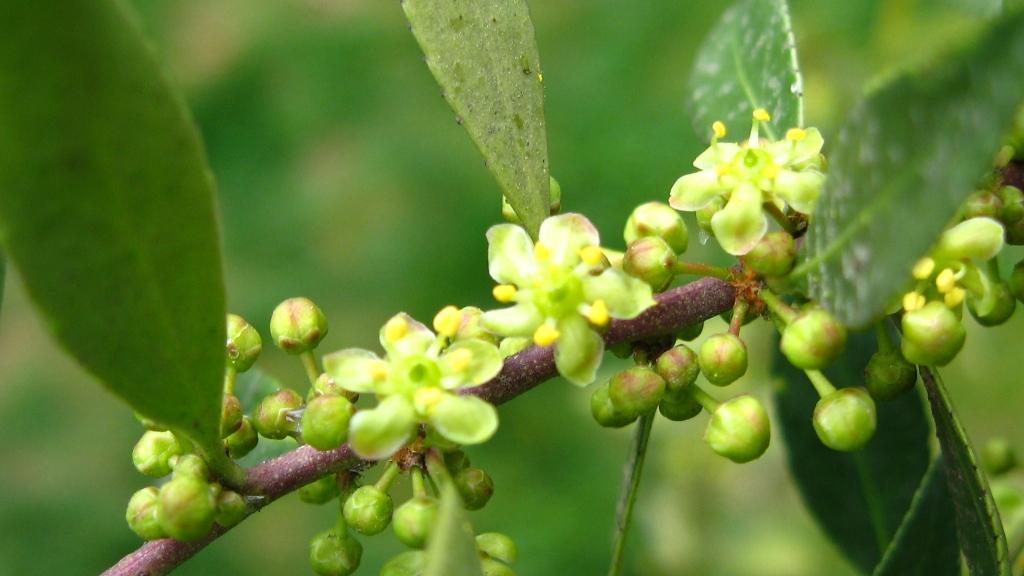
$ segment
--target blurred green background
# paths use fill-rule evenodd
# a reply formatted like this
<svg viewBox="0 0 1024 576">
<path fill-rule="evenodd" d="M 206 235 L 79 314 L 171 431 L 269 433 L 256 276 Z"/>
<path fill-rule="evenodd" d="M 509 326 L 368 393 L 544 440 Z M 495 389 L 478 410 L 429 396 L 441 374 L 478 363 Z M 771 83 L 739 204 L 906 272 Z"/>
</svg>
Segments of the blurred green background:
<svg viewBox="0 0 1024 576">
<path fill-rule="evenodd" d="M 219 185 L 230 309 L 248 318 L 268 340 L 267 325 L 273 305 L 287 297 L 304 294 L 324 307 L 332 326 L 322 350 L 375 345 L 377 327 L 398 309 L 425 319 L 445 303 L 490 305 L 484 231 L 500 217 L 497 189 L 469 140 L 444 103 L 405 24 L 399 2 L 374 0 L 136 0 L 143 23 L 195 111 Z M 665 196 L 700 148 L 683 108 L 684 86 L 696 47 L 726 3 L 717 2 L 580 0 L 531 3 L 544 67 L 551 169 L 563 186 L 565 209 L 591 215 L 610 246 L 621 246 L 621 227 L 632 205 Z M 130 450 L 141 429 L 127 410 L 57 349 L 30 308 L 16 274 L 10 275 L 0 328 L 0 421 L 8 439 L 0 446 L 0 574 L 86 574 L 100 571 L 139 544 L 122 519 L 130 493 L 148 482 L 131 468 Z M 787 476 L 781 442 L 755 463 L 740 467 L 713 456 L 700 440 L 704 417 L 683 424 L 657 420 L 628 556 L 629 574 L 843 575 L 852 572 L 813 524 Z M 589 417 L 589 394 L 556 380 L 501 408 L 502 426 L 494 440 L 469 454 L 496 479 L 497 493 L 488 508 L 472 516 L 478 530 L 508 532 L 520 545 L 519 574 L 603 574 L 608 563 L 612 522 L 629 432 L 599 429 Z M 868 79 L 894 65 L 922 60 L 967 33 L 992 11 L 991 1 L 831 1 L 795 0 L 793 16 L 806 82 L 808 121 L 830 135 Z M 1017 334 L 1024 325 L 1020 313 L 1008 325 L 983 332 L 972 325 L 966 350 L 945 374 L 975 442 L 1000 433 L 1024 446 Z M 181 574 L 305 574 L 308 539 L 332 524 L 333 507 L 309 507 L 291 496 L 261 513 L 184 565 Z M 766 371 L 770 347 L 768 326 L 750 327 L 753 369 L 738 387 L 767 399 L 771 383 Z M 268 346 L 260 366 L 296 387 L 305 386 L 299 363 Z M 373 574 L 400 546 L 390 532 L 365 541 L 364 574 Z M 693 258 L 721 259 L 716 249 L 693 242 Z"/>
</svg>

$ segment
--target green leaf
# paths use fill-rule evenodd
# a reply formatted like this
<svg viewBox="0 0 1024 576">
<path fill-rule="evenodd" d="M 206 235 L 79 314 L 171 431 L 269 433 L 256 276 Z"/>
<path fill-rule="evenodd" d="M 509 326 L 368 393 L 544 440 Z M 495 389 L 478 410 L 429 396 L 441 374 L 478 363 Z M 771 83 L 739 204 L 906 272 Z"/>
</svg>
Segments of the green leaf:
<svg viewBox="0 0 1024 576">
<path fill-rule="evenodd" d="M 739 0 L 726 11 L 704 41 L 698 53 L 688 84 L 690 98 L 687 102 L 696 133 L 710 139 L 712 122 L 722 121 L 737 140 L 743 140 L 750 127 L 754 108 L 765 108 L 772 117 L 763 130 L 773 139 L 781 138 L 786 129 L 803 125 L 803 87 L 786 0 Z"/>
<path fill-rule="evenodd" d="M 540 223 L 549 213 L 549 196 L 548 157 L 543 106 L 543 80 L 533 26 L 525 0 L 403 0 L 402 5 L 414 35 L 425 55 L 428 66 L 442 89 L 442 93 L 482 154 L 488 167 L 497 180 L 506 198 L 532 236 L 536 237 Z"/>
<path fill-rule="evenodd" d="M 954 411 L 940 376 L 934 370 L 922 367 L 921 372 L 930 405 L 940 447 L 946 461 L 945 476 L 954 507 L 959 538 L 971 575 L 993 575 L 1008 576 L 1010 572 L 1007 543 L 1000 518 L 983 472 L 977 464 L 977 459 L 965 432 Z"/>
<path fill-rule="evenodd" d="M 792 274 L 808 274 L 812 296 L 852 328 L 865 327 L 878 318 L 909 281 L 912 264 L 925 254 L 990 165 L 1022 96 L 1019 79 L 1024 75 L 1024 12 L 1000 20 L 970 45 L 952 54 L 941 66 L 895 78 L 852 109 L 829 154 L 829 175 L 805 244 L 808 259 Z"/>
<path fill-rule="evenodd" d="M 812 415 L 818 396 L 804 373 L 790 365 L 780 353 L 775 353 L 774 370 L 781 383 L 775 397 L 779 425 L 787 450 L 789 467 L 804 501 L 823 529 L 850 560 L 863 571 L 870 572 L 881 559 L 907 511 L 929 464 L 929 428 L 922 399 L 916 394 L 907 394 L 893 401 L 877 403 L 877 432 L 867 446 L 858 452 L 842 453 L 826 448 L 819 440 L 812 426 Z M 851 334 L 844 355 L 825 372 L 836 387 L 860 385 L 864 368 L 875 349 L 875 340 L 872 334 Z"/>
<path fill-rule="evenodd" d="M 960 549 L 956 529 L 955 515 L 950 500 L 946 482 L 944 460 L 940 457 L 932 463 L 915 496 L 910 508 L 880 563 L 874 571 L 874 576 L 960 576 Z"/>
<path fill-rule="evenodd" d="M 9 2 L 0 25 L 0 232 L 9 256 L 58 341 L 111 390 L 141 414 L 188 435 L 201 446 L 221 452 L 218 432 L 224 365 L 225 309 L 219 237 L 215 215 L 214 188 L 196 129 L 135 24 L 114 0 L 65 0 L 59 3 Z"/>
<path fill-rule="evenodd" d="M 426 551 L 427 556 L 424 576 L 482 576 L 482 569 L 473 529 L 466 515 L 461 498 L 450 483 L 445 483 L 442 488 L 441 501 L 437 520 L 432 532 Z"/>
</svg>

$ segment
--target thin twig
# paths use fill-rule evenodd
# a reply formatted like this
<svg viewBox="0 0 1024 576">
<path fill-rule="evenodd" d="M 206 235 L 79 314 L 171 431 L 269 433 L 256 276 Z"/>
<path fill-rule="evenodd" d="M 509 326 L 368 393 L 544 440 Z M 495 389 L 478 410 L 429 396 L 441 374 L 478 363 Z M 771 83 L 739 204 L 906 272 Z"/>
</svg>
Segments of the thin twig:
<svg viewBox="0 0 1024 576">
<path fill-rule="evenodd" d="M 625 547 L 635 502 L 638 492 L 650 434 L 654 418 L 654 412 L 641 415 L 636 426 L 629 456 L 624 468 L 623 481 L 617 509 L 612 556 L 608 574 L 612 576 L 617 576 L 621 575 Z"/>
</svg>

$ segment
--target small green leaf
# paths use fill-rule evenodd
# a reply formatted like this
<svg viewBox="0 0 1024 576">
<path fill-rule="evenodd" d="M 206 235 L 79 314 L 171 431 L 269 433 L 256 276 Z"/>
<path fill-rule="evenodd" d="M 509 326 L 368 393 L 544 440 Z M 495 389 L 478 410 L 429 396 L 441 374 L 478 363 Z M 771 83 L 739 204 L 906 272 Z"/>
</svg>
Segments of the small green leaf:
<svg viewBox="0 0 1024 576">
<path fill-rule="evenodd" d="M 218 433 L 224 365 L 225 312 L 219 236 L 215 214 L 214 188 L 195 127 L 135 24 L 114 0 L 65 0 L 57 5 L 35 2 L 8 3 L 0 28 L 0 237 L 30 296 L 60 343 L 106 386 L 143 415 L 184 433 L 215 455 L 222 452 Z"/>
<path fill-rule="evenodd" d="M 955 515 L 950 500 L 946 482 L 944 462 L 940 456 L 930 467 L 911 505 L 882 560 L 873 572 L 874 576 L 960 576 L 960 549 L 956 529 Z"/>
<path fill-rule="evenodd" d="M 700 48 L 688 84 L 690 99 L 687 103 L 697 134 L 710 139 L 712 122 L 722 121 L 737 140 L 742 140 L 750 126 L 754 108 L 765 108 L 772 117 L 763 129 L 773 139 L 781 138 L 786 129 L 803 125 L 803 87 L 786 0 L 738 0 L 723 14 Z"/>
<path fill-rule="evenodd" d="M 465 512 L 461 498 L 451 484 L 447 483 L 442 488 L 441 501 L 437 520 L 431 535 L 426 551 L 427 556 L 424 576 L 482 576 L 482 569 L 474 532 Z"/>
<path fill-rule="evenodd" d="M 1007 543 L 1000 518 L 984 474 L 977 464 L 977 460 L 966 434 L 954 411 L 940 376 L 932 369 L 922 367 L 921 372 L 930 405 L 941 450 L 946 462 L 945 473 L 948 488 L 954 507 L 959 538 L 971 575 L 991 575 L 1010 576 L 1010 567 Z"/>
<path fill-rule="evenodd" d="M 910 267 L 928 250 L 991 163 L 1022 96 L 1019 79 L 1024 75 L 1024 13 L 1016 13 L 997 22 L 973 43 L 949 56 L 941 66 L 898 77 L 874 92 L 852 110 L 830 153 L 828 178 L 806 242 L 807 259 L 792 275 L 808 274 L 812 296 L 852 328 L 863 328 L 879 317 L 909 280 Z"/>
<path fill-rule="evenodd" d="M 929 462 L 929 428 L 922 399 L 916 394 L 907 394 L 893 401 L 877 403 L 877 429 L 874 437 L 862 450 L 850 453 L 837 452 L 823 446 L 812 426 L 812 416 L 818 396 L 804 373 L 790 365 L 780 353 L 775 353 L 774 368 L 782 383 L 775 396 L 779 426 L 787 448 L 789 467 L 806 504 L 823 529 L 850 560 L 863 571 L 870 572 L 880 560 L 909 508 Z M 851 334 L 844 355 L 825 372 L 837 387 L 861 385 L 863 370 L 875 348 L 873 334 Z"/>
<path fill-rule="evenodd" d="M 525 0 L 403 0 L 402 5 L 414 35 L 425 55 L 427 64 L 441 88 L 443 95 L 469 133 L 509 202 L 531 235 L 535 238 L 541 222 L 549 213 L 548 157 L 543 106 L 543 80 L 533 26 Z"/>
</svg>

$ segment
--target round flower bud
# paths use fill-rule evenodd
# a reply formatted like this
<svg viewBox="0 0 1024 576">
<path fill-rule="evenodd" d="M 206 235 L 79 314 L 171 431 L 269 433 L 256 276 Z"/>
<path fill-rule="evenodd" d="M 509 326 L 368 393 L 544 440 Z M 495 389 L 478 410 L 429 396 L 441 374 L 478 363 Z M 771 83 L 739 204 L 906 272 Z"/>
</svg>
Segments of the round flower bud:
<svg viewBox="0 0 1024 576">
<path fill-rule="evenodd" d="M 171 432 L 162 432 L 146 431 L 135 445 L 132 454 L 133 464 L 140 473 L 153 477 L 161 477 L 170 473 L 172 468 L 170 462 L 172 458 L 181 454 L 184 450 Z"/>
<path fill-rule="evenodd" d="M 233 459 L 240 459 L 252 451 L 258 445 L 258 435 L 249 416 L 244 416 L 241 424 L 237 430 L 224 439 L 224 443 L 229 455 Z"/>
<path fill-rule="evenodd" d="M 302 419 L 302 438 L 305 443 L 318 450 L 329 450 L 339 447 L 347 440 L 349 422 L 355 410 L 353 404 L 346 398 L 342 396 L 320 396 L 315 398 L 306 406 Z"/>
<path fill-rule="evenodd" d="M 309 557 L 312 570 L 317 574 L 324 576 L 347 576 L 354 573 L 360 565 L 363 549 L 358 540 L 346 532 L 342 533 L 332 529 L 316 535 L 310 543 Z"/>
<path fill-rule="evenodd" d="M 659 412 L 666 418 L 673 421 L 683 421 L 688 420 L 694 417 L 702 411 L 702 407 L 698 401 L 691 395 L 685 391 L 677 394 L 667 394 L 662 400 L 659 405 Z"/>
<path fill-rule="evenodd" d="M 335 475 L 332 474 L 321 478 L 300 488 L 297 492 L 300 499 L 303 503 L 318 505 L 326 503 L 332 500 L 339 495 L 339 490 L 337 480 Z"/>
<path fill-rule="evenodd" d="M 170 460 L 174 473 L 172 478 L 192 478 L 206 482 L 209 478 L 209 470 L 205 461 L 199 456 L 195 454 L 186 454 Z"/>
<path fill-rule="evenodd" d="M 553 177 L 549 175 L 549 210 L 552 215 L 560 213 L 561 205 L 562 191 L 559 182 Z"/>
<path fill-rule="evenodd" d="M 302 398 L 296 391 L 286 388 L 282 389 L 265 397 L 256 408 L 252 417 L 253 424 L 259 434 L 269 439 L 282 439 L 295 431 L 296 424 L 290 417 L 290 412 L 297 410 L 302 406 Z"/>
<path fill-rule="evenodd" d="M 426 563 L 424 551 L 419 550 L 410 550 L 399 554 L 389 560 L 381 569 L 380 576 L 422 576 Z"/>
<path fill-rule="evenodd" d="M 1002 201 L 997 194 L 986 190 L 981 190 L 971 194 L 961 208 L 960 213 L 961 219 L 968 219 L 976 217 L 985 217 L 999 219 L 1001 215 L 1003 207 Z"/>
<path fill-rule="evenodd" d="M 159 490 L 151 486 L 142 489 L 134 493 L 128 504 L 126 512 L 126 520 L 131 530 L 144 540 L 153 540 L 163 538 L 167 536 L 161 527 L 157 516 L 159 505 Z"/>
<path fill-rule="evenodd" d="M 971 297 L 967 299 L 968 308 L 977 322 L 983 326 L 996 326 L 1004 323 L 1011 318 L 1015 310 L 1016 302 L 1008 283 L 999 281 L 989 285 L 990 292 L 984 300 L 991 303 L 988 310 L 984 313 L 979 313 L 981 299 Z"/>
<path fill-rule="evenodd" d="M 1007 185 L 998 190 L 997 195 L 1002 204 L 1002 208 L 998 218 L 1008 227 L 1024 219 L 1024 193 L 1018 187 Z"/>
<path fill-rule="evenodd" d="M 762 238 L 743 258 L 744 263 L 754 272 L 764 277 L 780 277 L 786 275 L 792 268 L 795 262 L 796 254 L 796 243 L 792 236 L 783 230 L 765 234 Z"/>
<path fill-rule="evenodd" d="M 232 314 L 227 314 L 227 328 L 226 353 L 229 364 L 239 373 L 247 371 L 255 362 L 261 353 L 262 347 L 261 337 L 256 329 L 240 316 Z"/>
<path fill-rule="evenodd" d="M 212 527 L 216 512 L 216 504 L 214 494 L 209 483 L 192 476 L 176 476 L 160 488 L 159 497 L 158 519 L 161 527 L 169 537 L 182 541 L 190 541 L 198 539 L 206 535 Z"/>
<path fill-rule="evenodd" d="M 958 260 L 971 259 L 986 260 L 995 256 L 1002 248 L 1004 244 L 1005 228 L 999 221 L 990 218 L 980 217 L 966 220 L 946 230 L 942 235 L 934 250 L 937 257 Z"/>
<path fill-rule="evenodd" d="M 615 406 L 611 401 L 609 394 L 609 384 L 605 383 L 597 387 L 594 391 L 590 403 L 592 415 L 599 425 L 609 428 L 621 428 L 636 420 L 637 415 L 624 412 Z"/>
<path fill-rule="evenodd" d="M 1011 292 L 1017 300 L 1024 302 L 1024 259 L 1015 265 L 1007 282 Z"/>
<path fill-rule="evenodd" d="M 847 333 L 845 327 L 830 314 L 822 310 L 812 310 L 802 313 L 784 329 L 780 344 L 781 351 L 794 366 L 806 370 L 818 370 L 830 363 L 841 353 L 846 343 Z"/>
<path fill-rule="evenodd" d="M 740 338 L 730 333 L 721 333 L 710 337 L 701 345 L 698 358 L 700 369 L 710 383 L 719 386 L 727 386 L 745 374 L 748 360 L 746 347 Z"/>
<path fill-rule="evenodd" d="M 240 401 L 234 394 L 229 393 L 224 395 L 222 404 L 221 425 L 221 437 L 225 438 L 235 432 L 241 425 L 243 418 L 243 413 Z"/>
<path fill-rule="evenodd" d="M 655 372 L 664 379 L 666 394 L 674 395 L 687 390 L 696 380 L 700 373 L 700 369 L 697 354 L 685 345 L 681 344 L 670 349 L 659 356 L 655 364 Z"/>
<path fill-rule="evenodd" d="M 874 399 L 891 400 L 912 389 L 917 379 L 917 372 L 916 367 L 905 359 L 898 351 L 888 352 L 879 351 L 872 355 L 865 369 L 866 388 Z"/>
<path fill-rule="evenodd" d="M 873 437 L 876 427 L 876 411 L 875 404 L 866 390 L 862 388 L 842 388 L 823 397 L 816 404 L 813 416 L 813 426 L 821 442 L 833 450 L 848 452 L 860 449 Z"/>
<path fill-rule="evenodd" d="M 225 528 L 230 528 L 242 521 L 247 516 L 247 506 L 244 498 L 238 493 L 228 490 L 222 490 L 216 498 L 216 510 L 215 523 Z"/>
<path fill-rule="evenodd" d="M 678 339 L 689 342 L 694 340 L 700 336 L 703 331 L 704 325 L 704 321 L 682 328 L 676 335 Z"/>
<path fill-rule="evenodd" d="M 354 529 L 362 534 L 371 535 L 377 534 L 384 530 L 391 521 L 393 506 L 391 496 L 372 485 L 367 485 L 357 489 L 346 500 L 343 509 L 343 514 L 346 522 Z"/>
<path fill-rule="evenodd" d="M 482 573 L 483 576 L 515 576 L 515 572 L 510 567 L 503 563 L 490 558 L 486 558 L 481 561 Z"/>
<path fill-rule="evenodd" d="M 411 548 L 423 548 L 435 523 L 438 511 L 438 504 L 435 498 L 420 496 L 411 499 L 399 506 L 394 512 L 393 529 L 399 541 Z"/>
<path fill-rule="evenodd" d="M 333 377 L 326 373 L 322 373 L 318 377 L 311 389 L 313 396 L 344 396 L 348 397 L 351 393 L 347 391 L 336 382 Z M 308 399 L 312 400 L 312 396 Z"/>
<path fill-rule="evenodd" d="M 272 315 L 270 329 L 275 344 L 284 351 L 291 354 L 299 354 L 314 349 L 328 332 L 328 327 L 326 318 L 322 311 L 311 301 L 302 297 L 287 299 L 276 307 Z"/>
<path fill-rule="evenodd" d="M 507 535 L 495 532 L 481 533 L 475 537 L 478 549 L 487 556 L 507 564 L 514 563 L 518 556 L 518 550 L 516 545 L 512 539 Z"/>
<path fill-rule="evenodd" d="M 479 307 L 468 306 L 460 309 L 459 313 L 461 321 L 454 337 L 455 341 L 472 339 L 481 340 L 497 345 L 499 340 L 495 335 L 485 329 L 482 322 L 483 312 Z"/>
<path fill-rule="evenodd" d="M 472 511 L 482 509 L 492 497 L 494 490 L 493 480 L 486 472 L 479 468 L 469 467 L 454 475 L 454 483 L 463 500 L 466 509 Z"/>
<path fill-rule="evenodd" d="M 648 202 L 635 208 L 627 220 L 624 232 L 624 238 L 627 245 L 631 244 L 639 238 L 654 236 L 662 238 L 677 255 L 686 251 L 688 243 L 688 233 L 685 223 L 680 214 L 668 205 L 660 202 Z"/>
<path fill-rule="evenodd" d="M 738 463 L 744 463 L 760 457 L 766 450 L 770 442 L 770 424 L 767 413 L 761 403 L 754 397 L 747 395 L 741 395 L 719 405 L 711 416 L 705 431 L 704 440 L 716 453 Z"/>
<path fill-rule="evenodd" d="M 654 410 L 664 395 L 666 386 L 665 381 L 656 371 L 644 366 L 635 366 L 617 373 L 613 376 L 609 383 L 608 395 L 613 406 L 622 413 L 632 416 L 641 414 Z"/>
<path fill-rule="evenodd" d="M 901 324 L 903 333 L 901 351 L 906 359 L 915 364 L 929 366 L 944 366 L 954 358 L 963 346 L 966 336 L 965 330 L 956 314 L 939 301 L 932 301 L 922 308 L 904 313 Z"/>
<path fill-rule="evenodd" d="M 443 454 L 446 468 L 454 475 L 470 466 L 470 458 L 461 450 L 454 450 Z"/>
<path fill-rule="evenodd" d="M 623 261 L 623 271 L 647 283 L 656 291 L 662 290 L 670 284 L 675 274 L 674 267 L 677 259 L 676 255 L 665 241 L 659 237 L 651 237 L 639 238 L 630 244 L 625 253 Z"/>
<path fill-rule="evenodd" d="M 984 444 L 981 451 L 981 460 L 986 471 L 993 476 L 1002 474 L 1007 472 L 1014 468 L 1016 464 L 1016 460 L 1015 455 L 1008 441 L 1004 438 L 993 438 Z"/>
</svg>

